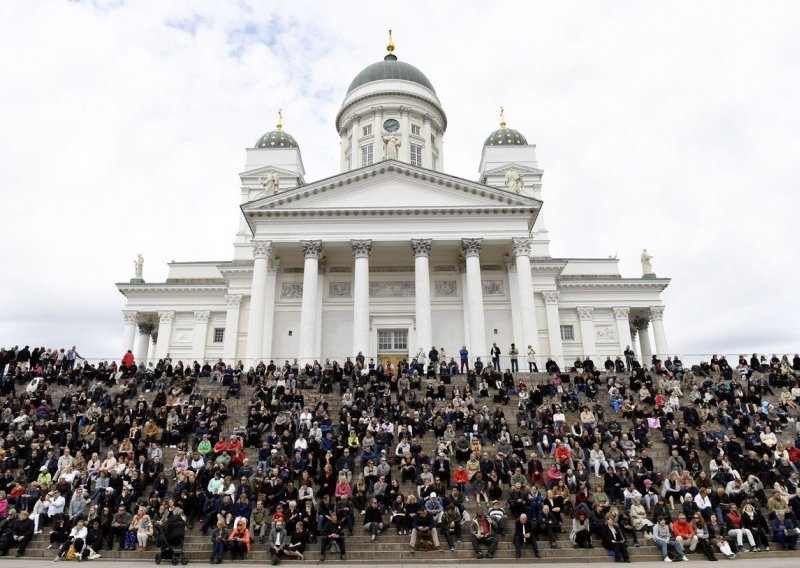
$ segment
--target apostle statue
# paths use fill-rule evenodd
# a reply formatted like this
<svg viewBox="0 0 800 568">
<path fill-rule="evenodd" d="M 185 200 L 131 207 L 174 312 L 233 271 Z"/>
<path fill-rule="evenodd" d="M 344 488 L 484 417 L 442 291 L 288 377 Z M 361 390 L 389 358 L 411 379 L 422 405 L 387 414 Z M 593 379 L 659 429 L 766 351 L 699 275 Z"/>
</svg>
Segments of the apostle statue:
<svg viewBox="0 0 800 568">
<path fill-rule="evenodd" d="M 393 135 L 383 136 L 384 146 L 384 157 L 387 159 L 398 159 L 399 149 L 401 145 L 401 140 L 397 136 Z"/>
<path fill-rule="evenodd" d="M 134 262 L 135 268 L 135 279 L 143 279 L 143 265 L 144 261 L 143 257 L 140 252 Z"/>
<path fill-rule="evenodd" d="M 646 248 L 642 250 L 641 259 L 642 269 L 643 275 L 654 274 L 653 267 L 651 261 L 654 257 L 648 253 Z"/>
<path fill-rule="evenodd" d="M 522 192 L 523 182 L 521 174 L 514 169 L 507 170 L 505 177 L 505 183 L 509 190 L 518 194 Z"/>
<path fill-rule="evenodd" d="M 278 192 L 279 186 L 279 177 L 276 171 L 270 171 L 267 175 L 267 177 L 262 180 L 261 184 L 264 189 L 263 197 L 274 195 Z"/>
</svg>

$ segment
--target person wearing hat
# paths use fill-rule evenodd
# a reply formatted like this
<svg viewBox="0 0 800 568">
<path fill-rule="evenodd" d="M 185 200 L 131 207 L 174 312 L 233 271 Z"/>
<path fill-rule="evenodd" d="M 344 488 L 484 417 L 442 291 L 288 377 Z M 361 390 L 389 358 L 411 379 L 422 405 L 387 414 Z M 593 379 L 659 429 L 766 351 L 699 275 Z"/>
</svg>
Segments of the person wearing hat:
<svg viewBox="0 0 800 568">
<path fill-rule="evenodd" d="M 501 506 L 499 500 L 494 500 L 491 505 L 487 513 L 490 520 L 497 533 L 504 536 L 508 518 L 506 515 L 504 510 Z"/>
<path fill-rule="evenodd" d="M 444 510 L 441 499 L 437 496 L 436 492 L 431 492 L 426 500 L 425 499 L 424 507 L 433 518 L 434 519 L 434 523 L 439 524 Z"/>
</svg>

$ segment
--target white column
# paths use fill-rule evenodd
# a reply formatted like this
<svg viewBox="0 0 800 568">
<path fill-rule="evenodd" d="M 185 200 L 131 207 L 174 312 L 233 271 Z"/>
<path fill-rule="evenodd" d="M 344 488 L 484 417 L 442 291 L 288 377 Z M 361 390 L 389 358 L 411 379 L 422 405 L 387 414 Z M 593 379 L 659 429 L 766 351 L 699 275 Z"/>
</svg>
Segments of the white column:
<svg viewBox="0 0 800 568">
<path fill-rule="evenodd" d="M 158 335 L 158 340 L 156 344 L 155 355 L 155 359 L 163 359 L 168 355 L 172 332 L 172 328 L 175 315 L 175 311 L 158 311 L 159 320 Z"/>
<path fill-rule="evenodd" d="M 319 355 L 314 352 L 316 347 L 316 326 L 317 322 L 316 313 L 317 304 L 318 272 L 319 261 L 322 256 L 322 249 L 321 240 L 310 240 L 306 241 L 300 241 L 305 259 L 304 264 L 303 291 L 302 296 L 300 326 L 299 351 L 300 364 L 311 362 Z"/>
<path fill-rule="evenodd" d="M 626 347 L 630 345 L 629 341 L 631 337 L 631 332 L 629 320 L 629 316 L 630 308 L 626 306 L 613 306 L 612 310 L 616 321 L 619 344 L 619 349 L 618 354 L 624 359 L 624 352 Z"/>
<path fill-rule="evenodd" d="M 238 342 L 240 314 L 240 307 L 243 294 L 229 294 L 224 297 L 227 305 L 223 349 L 223 360 L 230 365 L 236 363 Z"/>
<path fill-rule="evenodd" d="M 436 146 L 438 150 L 438 157 L 436 171 L 444 172 L 443 140 L 443 131 L 437 129 L 436 134 L 437 145 Z"/>
<path fill-rule="evenodd" d="M 423 117 L 423 126 L 422 133 L 424 141 L 423 147 L 422 166 L 425 168 L 432 169 L 432 153 L 431 130 L 431 124 L 432 116 L 426 113 Z"/>
<path fill-rule="evenodd" d="M 522 354 L 525 339 L 522 327 L 521 317 L 520 298 L 515 256 L 507 255 L 503 258 L 507 268 L 511 309 L 511 314 L 513 334 L 513 340 L 517 347 Z"/>
<path fill-rule="evenodd" d="M 520 297 L 520 308 L 522 316 L 523 343 L 517 348 L 522 352 L 527 352 L 528 345 L 532 345 L 537 354 L 540 350 L 537 318 L 535 309 L 533 283 L 532 279 L 530 257 L 533 238 L 512 238 L 512 247 L 516 258 L 518 285 Z"/>
<path fill-rule="evenodd" d="M 347 165 L 346 151 L 348 146 L 347 141 L 347 132 L 346 128 L 342 128 L 340 132 L 340 171 L 344 172 L 348 170 Z"/>
<path fill-rule="evenodd" d="M 473 359 L 479 356 L 485 359 L 487 348 L 485 334 L 485 325 L 482 283 L 480 261 L 482 238 L 461 239 L 462 253 L 466 260 L 467 286 L 469 297 L 470 341 L 467 347 Z"/>
<path fill-rule="evenodd" d="M 410 140 L 409 136 L 410 132 L 409 117 L 410 107 L 400 106 L 401 126 L 401 145 L 399 154 L 400 160 L 406 163 L 410 163 Z"/>
<path fill-rule="evenodd" d="M 379 106 L 377 107 L 372 107 L 373 117 L 372 133 L 373 135 L 373 163 L 376 163 L 384 159 L 383 153 L 382 130 L 383 106 Z"/>
<path fill-rule="evenodd" d="M 277 277 L 281 263 L 280 259 L 269 259 L 268 264 L 265 291 L 262 346 L 261 357 L 266 360 L 273 358 L 272 347 L 274 328 L 274 320 Z"/>
<path fill-rule="evenodd" d="M 462 301 L 463 325 L 463 341 L 462 345 L 467 345 L 470 343 L 471 331 L 469 316 L 469 296 L 467 280 L 466 262 L 463 259 L 459 264 L 460 282 Z"/>
<path fill-rule="evenodd" d="M 668 354 L 668 347 L 663 322 L 664 306 L 652 306 L 649 308 L 650 314 L 650 319 L 653 325 L 653 330 L 657 355 L 660 359 L 664 359 Z"/>
<path fill-rule="evenodd" d="M 366 357 L 370 356 L 369 343 L 370 336 L 369 331 L 369 257 L 372 247 L 372 240 L 351 240 L 352 251 L 354 258 L 353 316 L 353 346 L 352 353 L 354 357 L 360 352 Z"/>
<path fill-rule="evenodd" d="M 432 246 L 432 239 L 411 239 L 411 246 L 415 259 L 415 296 L 416 334 L 416 349 L 411 349 L 415 354 L 420 347 L 426 355 L 433 346 L 430 278 L 429 259 Z"/>
<path fill-rule="evenodd" d="M 649 321 L 642 319 L 637 319 L 634 323 L 638 331 L 641 355 L 640 360 L 641 363 L 644 368 L 649 369 L 652 363 L 652 350 L 648 330 Z"/>
<path fill-rule="evenodd" d="M 140 362 L 147 362 L 148 358 L 149 349 L 151 341 L 151 335 L 154 329 L 154 325 L 149 322 L 143 322 L 138 324 L 138 331 L 139 331 L 135 357 L 137 364 Z"/>
<path fill-rule="evenodd" d="M 598 365 L 596 349 L 595 332 L 593 317 L 594 307 L 577 307 L 579 318 L 584 356 L 590 356 Z"/>
<path fill-rule="evenodd" d="M 564 354 L 561 336 L 561 328 L 558 301 L 559 303 L 559 292 L 556 290 L 543 291 L 546 310 L 546 315 L 550 348 L 550 353 L 544 355 L 549 355 L 558 364 L 561 369 L 564 365 Z M 543 365 L 538 365 L 541 370 Z"/>
<path fill-rule="evenodd" d="M 246 366 L 256 365 L 262 356 L 264 321 L 263 317 L 265 304 L 268 261 L 272 248 L 272 241 L 259 241 L 253 240 L 253 246 L 254 266 L 253 270 L 246 350 Z"/>
<path fill-rule="evenodd" d="M 316 353 L 318 358 L 322 358 L 322 328 L 323 312 L 322 308 L 323 302 L 323 295 L 327 280 L 327 263 L 325 258 L 320 258 L 318 265 L 318 270 L 317 293 L 316 305 L 315 346 L 314 352 Z"/>
<path fill-rule="evenodd" d="M 192 350 L 192 359 L 198 361 L 202 366 L 205 353 L 208 331 L 208 323 L 210 315 L 210 311 L 204 310 L 194 311 L 194 324 Z"/>
<path fill-rule="evenodd" d="M 122 355 L 128 351 L 132 351 L 134 347 L 134 342 L 137 323 L 137 318 L 138 312 L 135 310 L 123 310 L 124 328 L 122 343 Z"/>
<path fill-rule="evenodd" d="M 356 169 L 361 167 L 361 154 L 359 142 L 360 137 L 360 117 L 354 113 L 351 117 L 351 169 Z"/>
</svg>

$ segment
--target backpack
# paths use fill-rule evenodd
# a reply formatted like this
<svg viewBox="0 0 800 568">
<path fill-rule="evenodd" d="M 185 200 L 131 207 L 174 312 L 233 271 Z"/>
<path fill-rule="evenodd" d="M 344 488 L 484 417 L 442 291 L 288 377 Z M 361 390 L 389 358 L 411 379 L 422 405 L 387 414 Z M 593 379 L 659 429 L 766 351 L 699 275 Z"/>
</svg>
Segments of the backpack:
<svg viewBox="0 0 800 568">
<path fill-rule="evenodd" d="M 65 554 L 64 558 L 69 561 L 73 560 L 76 554 L 76 552 L 74 544 L 71 544 L 69 548 Z"/>
</svg>

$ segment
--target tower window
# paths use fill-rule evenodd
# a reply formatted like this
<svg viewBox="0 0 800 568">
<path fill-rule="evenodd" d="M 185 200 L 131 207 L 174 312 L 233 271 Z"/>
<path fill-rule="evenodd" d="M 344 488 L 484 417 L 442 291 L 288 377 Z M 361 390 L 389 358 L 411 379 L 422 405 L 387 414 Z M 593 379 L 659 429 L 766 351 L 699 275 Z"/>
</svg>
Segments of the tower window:
<svg viewBox="0 0 800 568">
<path fill-rule="evenodd" d="M 362 166 L 365 166 L 373 164 L 373 147 L 371 144 L 361 148 L 362 154 Z"/>
<path fill-rule="evenodd" d="M 561 339 L 565 341 L 574 340 L 574 329 L 572 325 L 561 325 L 560 327 L 561 335 Z"/>
<path fill-rule="evenodd" d="M 421 127 L 418 125 L 411 124 L 411 134 L 416 135 L 420 135 L 421 131 Z"/>
<path fill-rule="evenodd" d="M 213 339 L 213 343 L 223 343 L 224 341 L 225 329 L 223 328 L 214 328 Z"/>
<path fill-rule="evenodd" d="M 421 167 L 422 165 L 422 148 L 420 145 L 412 144 L 410 146 L 410 161 L 411 165 Z"/>
<path fill-rule="evenodd" d="M 372 134 L 372 125 L 367 125 L 363 127 L 363 135 L 366 136 Z"/>
</svg>

